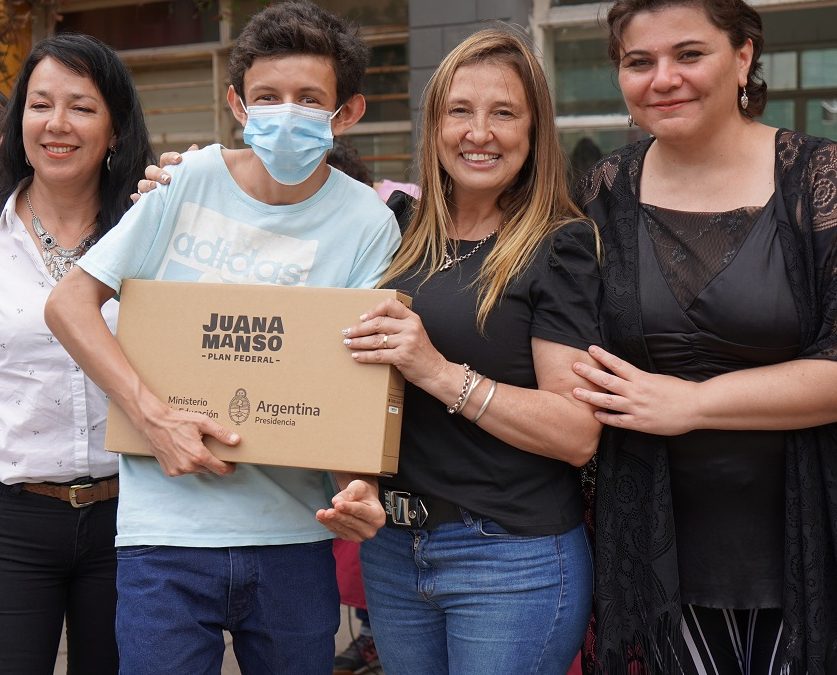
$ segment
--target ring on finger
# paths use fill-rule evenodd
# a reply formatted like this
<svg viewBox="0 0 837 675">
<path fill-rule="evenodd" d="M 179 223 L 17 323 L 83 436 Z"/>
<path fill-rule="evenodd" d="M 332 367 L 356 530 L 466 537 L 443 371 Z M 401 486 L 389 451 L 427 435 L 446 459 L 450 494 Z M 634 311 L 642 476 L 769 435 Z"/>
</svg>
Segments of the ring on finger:
<svg viewBox="0 0 837 675">
<path fill-rule="evenodd" d="M 388 349 L 389 348 L 388 343 L 389 334 L 384 334 L 382 340 L 382 344 L 384 349 Z"/>
</svg>

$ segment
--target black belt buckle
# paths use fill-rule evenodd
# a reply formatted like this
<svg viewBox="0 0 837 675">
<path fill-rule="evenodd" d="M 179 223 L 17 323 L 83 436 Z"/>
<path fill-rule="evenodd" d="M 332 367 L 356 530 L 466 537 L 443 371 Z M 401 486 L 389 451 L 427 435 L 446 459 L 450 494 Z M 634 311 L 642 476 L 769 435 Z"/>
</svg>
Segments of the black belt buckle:
<svg viewBox="0 0 837 675">
<path fill-rule="evenodd" d="M 414 528 L 421 528 L 427 520 L 429 513 L 421 498 L 405 491 L 389 490 L 384 489 L 383 494 L 383 505 L 387 517 L 393 525 Z"/>
</svg>

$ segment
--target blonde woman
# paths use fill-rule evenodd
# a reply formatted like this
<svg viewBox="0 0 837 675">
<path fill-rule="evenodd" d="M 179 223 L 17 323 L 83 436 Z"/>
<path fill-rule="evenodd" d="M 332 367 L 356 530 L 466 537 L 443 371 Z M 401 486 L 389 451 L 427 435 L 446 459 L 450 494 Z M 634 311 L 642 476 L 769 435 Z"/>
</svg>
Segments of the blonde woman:
<svg viewBox="0 0 837 675">
<path fill-rule="evenodd" d="M 572 371 L 573 361 L 595 362 L 584 351 L 599 339 L 596 311 L 599 289 L 596 232 L 569 199 L 545 76 L 530 49 L 519 37 L 496 29 L 473 34 L 444 59 L 425 91 L 421 152 L 420 201 L 389 201 L 407 224 L 402 246 L 382 284 L 404 290 L 413 297 L 412 310 L 394 301 L 381 304 L 344 331 L 344 342 L 356 362 L 394 364 L 407 379 L 399 475 L 383 482 L 380 495 L 388 515 L 387 526 L 360 549 L 368 603 L 381 663 L 388 675 L 492 672 L 565 673 L 580 645 L 591 609 L 592 561 L 583 526 L 577 467 L 586 463 L 596 448 L 601 428 L 588 405 L 572 398 L 572 389 L 584 383 Z"/>
</svg>

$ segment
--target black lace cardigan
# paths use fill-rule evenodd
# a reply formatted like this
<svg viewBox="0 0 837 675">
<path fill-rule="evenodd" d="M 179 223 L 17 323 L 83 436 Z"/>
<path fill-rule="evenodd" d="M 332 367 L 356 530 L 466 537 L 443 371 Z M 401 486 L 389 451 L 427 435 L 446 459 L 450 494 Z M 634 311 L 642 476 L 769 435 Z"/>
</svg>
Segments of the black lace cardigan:
<svg viewBox="0 0 837 675">
<path fill-rule="evenodd" d="M 596 532 L 595 669 L 609 675 L 624 673 L 681 673 L 680 658 L 683 648 L 680 630 L 681 604 L 666 445 L 661 437 L 606 427 L 598 455 L 595 507 Z M 837 674 L 837 424 L 786 433 L 786 482 L 783 674 Z M 776 213 L 785 262 L 800 322 L 802 351 L 797 358 L 837 360 L 837 143 L 781 129 L 776 136 L 776 175 L 784 198 Z M 644 370 L 655 371 L 643 338 L 638 281 L 638 182 L 645 154 L 652 141 L 646 140 L 625 147 L 599 161 L 580 182 L 576 197 L 580 206 L 600 226 L 604 248 L 601 324 L 605 347 Z"/>
</svg>

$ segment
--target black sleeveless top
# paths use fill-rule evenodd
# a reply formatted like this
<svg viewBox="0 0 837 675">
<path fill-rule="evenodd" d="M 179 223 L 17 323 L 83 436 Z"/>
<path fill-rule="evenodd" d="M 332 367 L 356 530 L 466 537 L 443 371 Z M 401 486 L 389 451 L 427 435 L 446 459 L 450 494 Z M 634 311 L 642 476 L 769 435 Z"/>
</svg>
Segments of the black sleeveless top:
<svg viewBox="0 0 837 675">
<path fill-rule="evenodd" d="M 764 208 L 745 208 L 723 213 L 687 213 L 642 204 L 639 234 L 640 290 L 643 326 L 648 350 L 659 372 L 698 382 L 727 372 L 787 361 L 799 354 L 800 329 L 775 222 L 775 195 Z M 760 608 L 782 606 L 784 520 L 785 432 L 698 430 L 667 439 L 682 602 L 711 607 Z"/>
</svg>

